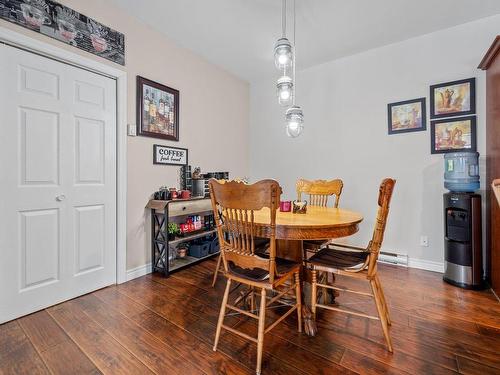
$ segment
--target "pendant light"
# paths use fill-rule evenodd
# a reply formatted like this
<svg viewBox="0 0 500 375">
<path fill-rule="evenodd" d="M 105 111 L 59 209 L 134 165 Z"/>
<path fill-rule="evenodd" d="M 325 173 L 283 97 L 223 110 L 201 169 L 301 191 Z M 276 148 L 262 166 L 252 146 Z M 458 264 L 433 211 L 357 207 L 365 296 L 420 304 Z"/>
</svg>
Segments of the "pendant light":
<svg viewBox="0 0 500 375">
<path fill-rule="evenodd" d="M 293 62 L 293 57 L 292 46 L 290 42 L 286 37 L 286 0 L 282 0 L 282 35 L 280 39 L 276 43 L 274 49 L 274 54 L 275 64 L 278 69 L 282 70 L 289 69 Z"/>
<path fill-rule="evenodd" d="M 293 81 L 291 77 L 284 75 L 277 80 L 277 91 L 278 101 L 280 105 L 285 106 L 290 106 L 293 102 Z"/>
<path fill-rule="evenodd" d="M 293 105 L 289 108 L 288 108 L 285 114 L 286 129 L 286 133 L 288 137 L 294 138 L 298 137 L 302 132 L 304 119 L 302 110 L 299 106 Z"/>
<path fill-rule="evenodd" d="M 292 96 L 292 106 L 288 108 L 285 114 L 286 132 L 287 136 L 294 138 L 298 137 L 303 131 L 304 119 L 303 111 L 299 106 L 295 104 L 296 95 L 294 93 Z M 294 8 L 293 10 L 294 32 L 293 39 L 294 43 L 293 52 L 293 74 L 292 79 L 295 86 L 293 89 L 296 93 L 296 65 L 295 61 L 296 57 L 296 11 L 295 0 L 293 0 L 293 4 Z"/>
</svg>

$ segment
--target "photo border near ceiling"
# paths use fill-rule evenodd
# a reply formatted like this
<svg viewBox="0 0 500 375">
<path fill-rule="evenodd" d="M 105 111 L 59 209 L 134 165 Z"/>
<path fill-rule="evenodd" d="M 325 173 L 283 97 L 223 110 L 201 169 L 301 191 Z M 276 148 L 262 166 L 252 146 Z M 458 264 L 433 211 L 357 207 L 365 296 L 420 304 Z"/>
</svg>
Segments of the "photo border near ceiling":
<svg viewBox="0 0 500 375">
<path fill-rule="evenodd" d="M 125 38 L 124 34 L 114 30 L 72 9 L 52 0 L 0 0 L 0 18 L 57 40 L 121 65 L 125 65 Z"/>
</svg>

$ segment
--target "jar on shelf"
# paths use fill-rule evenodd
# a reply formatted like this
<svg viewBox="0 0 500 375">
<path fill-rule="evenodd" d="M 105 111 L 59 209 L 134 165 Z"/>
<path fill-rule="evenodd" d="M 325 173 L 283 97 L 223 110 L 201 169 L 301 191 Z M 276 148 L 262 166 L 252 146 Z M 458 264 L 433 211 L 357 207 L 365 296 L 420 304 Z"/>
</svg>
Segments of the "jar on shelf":
<svg viewBox="0 0 500 375">
<path fill-rule="evenodd" d="M 172 266 L 174 261 L 177 257 L 177 253 L 178 255 L 176 248 L 172 246 L 169 246 L 169 252 L 168 250 L 169 256 L 169 266 Z"/>
<path fill-rule="evenodd" d="M 187 244 L 183 243 L 177 246 L 177 254 L 179 258 L 184 258 L 187 256 L 188 252 L 188 248 L 189 248 Z"/>
</svg>

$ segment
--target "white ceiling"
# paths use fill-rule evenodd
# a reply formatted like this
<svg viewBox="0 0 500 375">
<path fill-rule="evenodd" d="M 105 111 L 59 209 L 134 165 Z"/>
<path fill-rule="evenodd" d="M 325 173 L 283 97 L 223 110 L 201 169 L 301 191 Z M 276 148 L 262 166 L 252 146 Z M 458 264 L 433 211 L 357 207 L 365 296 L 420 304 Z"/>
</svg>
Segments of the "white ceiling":
<svg viewBox="0 0 500 375">
<path fill-rule="evenodd" d="M 492 15 L 500 13 L 500 0 L 297 0 L 297 68 L 301 69 L 345 56 Z M 281 33 L 281 0 L 111 0 L 116 4 L 154 28 L 162 32 L 179 45 L 189 49 L 249 82 L 274 73 L 273 52 L 274 43 Z M 288 0 L 289 11 L 294 0 Z"/>
</svg>

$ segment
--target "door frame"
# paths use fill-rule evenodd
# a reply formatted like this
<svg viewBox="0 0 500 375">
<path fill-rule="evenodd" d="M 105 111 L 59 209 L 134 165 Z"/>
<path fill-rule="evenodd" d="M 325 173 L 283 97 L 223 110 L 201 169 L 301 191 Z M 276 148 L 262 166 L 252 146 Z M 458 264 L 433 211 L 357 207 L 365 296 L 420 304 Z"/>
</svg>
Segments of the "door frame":
<svg viewBox="0 0 500 375">
<path fill-rule="evenodd" d="M 127 113 L 127 72 L 110 65 L 70 51 L 47 42 L 39 40 L 9 29 L 0 24 L 0 41 L 5 43 L 43 56 L 115 79 L 117 84 L 116 101 L 116 127 L 117 144 L 116 157 L 117 161 L 116 172 L 116 283 L 120 284 L 126 281 L 126 256 L 127 242 L 126 238 L 127 228 Z"/>
</svg>

